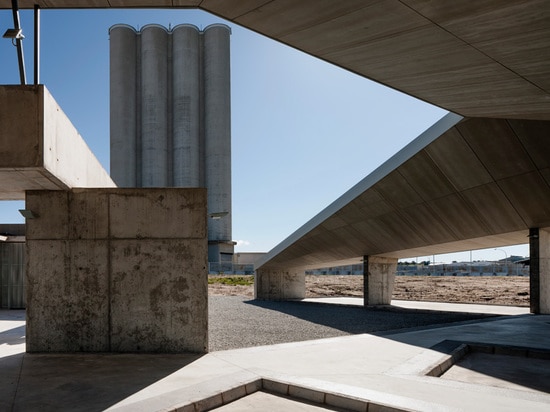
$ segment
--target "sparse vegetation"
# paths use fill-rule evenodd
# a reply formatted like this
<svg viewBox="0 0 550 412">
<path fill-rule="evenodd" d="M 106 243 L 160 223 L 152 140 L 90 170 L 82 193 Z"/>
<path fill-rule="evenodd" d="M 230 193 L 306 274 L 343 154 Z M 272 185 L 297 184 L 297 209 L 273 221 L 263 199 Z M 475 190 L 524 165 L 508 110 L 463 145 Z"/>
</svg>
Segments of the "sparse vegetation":
<svg viewBox="0 0 550 412">
<path fill-rule="evenodd" d="M 208 284 L 212 285 L 213 284 L 220 284 L 230 286 L 250 286 L 254 284 L 254 276 L 252 275 L 239 276 L 235 275 L 224 276 L 214 275 L 210 275 L 208 278 Z"/>
</svg>

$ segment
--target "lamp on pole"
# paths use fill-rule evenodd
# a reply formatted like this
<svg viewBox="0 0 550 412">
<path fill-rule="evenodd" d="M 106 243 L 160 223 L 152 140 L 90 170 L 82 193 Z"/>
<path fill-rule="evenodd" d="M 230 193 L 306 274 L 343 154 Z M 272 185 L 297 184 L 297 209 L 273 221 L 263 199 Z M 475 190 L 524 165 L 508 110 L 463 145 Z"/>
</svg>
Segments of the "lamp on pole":
<svg viewBox="0 0 550 412">
<path fill-rule="evenodd" d="M 507 263 L 508 255 L 507 257 L 507 252 L 505 250 L 496 248 L 493 250 L 498 250 L 503 252 L 505 255 L 505 262 L 504 260 L 505 265 L 506 273 L 508 273 Z"/>
</svg>

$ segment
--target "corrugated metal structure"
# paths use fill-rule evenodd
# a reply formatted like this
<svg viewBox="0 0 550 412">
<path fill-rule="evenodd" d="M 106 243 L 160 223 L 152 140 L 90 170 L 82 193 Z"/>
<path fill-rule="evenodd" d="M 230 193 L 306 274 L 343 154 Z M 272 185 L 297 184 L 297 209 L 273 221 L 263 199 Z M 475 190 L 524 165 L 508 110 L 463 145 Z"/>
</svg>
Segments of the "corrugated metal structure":
<svg viewBox="0 0 550 412">
<path fill-rule="evenodd" d="M 25 281 L 26 257 L 24 230 L 24 225 L 0 225 L 0 232 L 2 241 L 0 243 L 0 309 L 20 309 L 25 308 L 26 304 Z"/>
<path fill-rule="evenodd" d="M 222 218 L 208 221 L 209 261 L 218 262 L 233 254 L 231 218 L 231 135 L 230 112 L 230 27 L 216 23 L 201 31 L 195 25 L 184 24 L 168 29 L 160 25 L 150 24 L 137 31 L 128 25 L 114 25 L 110 29 L 111 176 L 119 187 L 206 187 L 208 192 L 208 212 Z"/>
</svg>

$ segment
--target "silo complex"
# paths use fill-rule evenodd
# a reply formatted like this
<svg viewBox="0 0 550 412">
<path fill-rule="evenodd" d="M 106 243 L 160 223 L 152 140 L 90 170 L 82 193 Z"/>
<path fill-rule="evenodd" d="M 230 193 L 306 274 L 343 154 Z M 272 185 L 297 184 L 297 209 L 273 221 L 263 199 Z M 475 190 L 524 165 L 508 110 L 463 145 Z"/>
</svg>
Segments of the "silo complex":
<svg viewBox="0 0 550 412">
<path fill-rule="evenodd" d="M 182 24 L 170 30 L 158 25 L 146 25 L 139 32 L 129 25 L 115 25 L 110 28 L 110 102 L 111 176 L 119 187 L 206 187 L 208 194 L 208 214 L 221 218 L 208 220 L 209 259 L 211 263 L 231 262 L 233 253 L 231 221 L 231 155 L 229 26 L 219 24 L 210 25 L 202 31 L 193 25 Z"/>
</svg>

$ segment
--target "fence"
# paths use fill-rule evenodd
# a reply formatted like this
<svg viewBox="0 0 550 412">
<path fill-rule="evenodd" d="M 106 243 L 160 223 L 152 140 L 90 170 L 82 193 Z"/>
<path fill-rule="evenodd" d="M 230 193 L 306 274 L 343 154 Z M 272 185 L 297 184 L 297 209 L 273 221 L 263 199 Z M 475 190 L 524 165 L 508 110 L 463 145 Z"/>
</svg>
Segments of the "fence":
<svg viewBox="0 0 550 412">
<path fill-rule="evenodd" d="M 26 303 L 24 282 L 25 274 L 25 243 L 12 243 L 0 242 L 0 308 L 7 309 L 20 309 L 25 308 Z"/>
<path fill-rule="evenodd" d="M 234 264 L 230 262 L 222 262 L 220 263 L 209 263 L 209 274 L 230 275 L 254 275 L 254 264 Z"/>
</svg>

